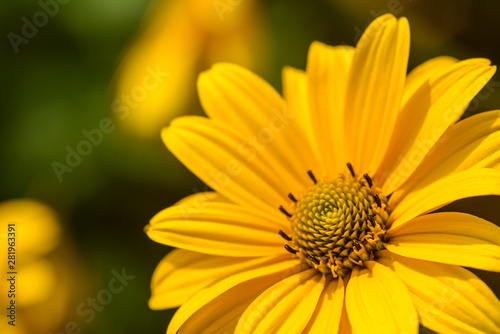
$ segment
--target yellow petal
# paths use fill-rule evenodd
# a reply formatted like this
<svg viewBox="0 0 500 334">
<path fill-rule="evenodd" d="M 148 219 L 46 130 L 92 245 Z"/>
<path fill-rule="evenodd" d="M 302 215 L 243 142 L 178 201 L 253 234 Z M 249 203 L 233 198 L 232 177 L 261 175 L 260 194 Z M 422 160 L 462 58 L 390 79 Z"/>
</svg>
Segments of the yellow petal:
<svg viewBox="0 0 500 334">
<path fill-rule="evenodd" d="M 357 266 L 353 269 L 351 276 L 346 289 L 346 304 L 348 316 L 354 332 L 363 333 L 417 333 L 418 329 L 418 317 L 414 306 L 407 288 L 403 283 L 392 271 L 380 264 L 372 261 L 365 262 L 367 268 L 361 268 Z"/>
<path fill-rule="evenodd" d="M 401 105 L 405 105 L 409 100 L 421 86 L 428 82 L 432 78 L 443 72 L 445 70 L 450 66 L 458 62 L 456 58 L 445 56 L 433 58 L 425 62 L 418 66 L 409 73 L 406 79 L 402 103 Z"/>
<path fill-rule="evenodd" d="M 153 275 L 151 285 L 152 295 L 149 301 L 149 307 L 156 310 L 177 307 L 186 301 L 198 291 L 216 281 L 243 271 L 249 270 L 269 261 L 269 258 L 242 258 L 219 256 L 215 256 L 179 249 L 170 252 L 158 265 Z"/>
<path fill-rule="evenodd" d="M 379 257 L 377 261 L 385 265 L 395 272 L 398 277 L 406 284 L 411 294 L 422 324 L 428 328 L 439 333 L 500 333 L 500 302 L 494 294 L 482 281 L 469 271 L 457 266 L 443 264 L 407 258 L 383 251 L 378 253 Z"/>
<path fill-rule="evenodd" d="M 314 269 L 310 269 L 303 272 L 287 278 L 279 282 L 272 286 L 260 295 L 245 311 L 240 319 L 236 328 L 235 333 L 301 333 L 307 324 L 315 308 L 322 291 L 325 285 L 325 277 L 320 274 Z"/>
<path fill-rule="evenodd" d="M 489 195 L 500 195 L 500 172 L 492 169 L 486 169 L 482 168 L 462 171 L 443 178 L 429 185 L 422 188 L 414 188 L 412 192 L 405 197 L 394 209 L 389 218 L 388 223 L 394 228 L 420 215 L 431 211 L 457 200 L 470 197 Z M 392 197 L 389 201 L 389 206 L 393 208 Z"/>
<path fill-rule="evenodd" d="M 224 279 L 216 282 L 200 291 L 183 304 L 175 314 L 170 323 L 168 328 L 167 333 L 175 334 L 184 323 L 190 319 L 193 326 L 208 326 L 211 320 L 223 315 L 217 312 L 217 308 L 210 307 L 212 301 L 215 301 L 220 296 L 224 302 L 234 297 L 238 303 L 239 301 L 237 297 L 252 286 L 262 287 L 262 292 L 268 287 L 285 278 L 295 274 L 304 270 L 307 266 L 301 263 L 298 259 L 285 260 L 278 257 L 258 268 L 239 273 Z M 209 318 L 207 323 L 201 321 L 195 314 L 200 310 L 205 310 L 204 314 L 208 317 L 214 317 L 213 319 Z M 237 288 L 243 283 L 243 288 Z M 236 305 L 231 304 L 232 306 L 237 307 Z M 260 294 L 261 290 L 256 293 Z"/>
<path fill-rule="evenodd" d="M 344 149 L 344 130 L 343 123 L 344 119 L 345 97 L 349 72 L 354 53 L 354 48 L 347 46 L 331 47 L 319 42 L 313 42 L 309 50 L 307 65 L 307 82 L 310 113 L 310 121 L 313 129 L 315 141 L 314 142 L 318 149 L 323 169 L 327 175 L 334 175 L 345 168 L 346 163 Z"/>
<path fill-rule="evenodd" d="M 500 228 L 489 222 L 475 216 L 462 213 L 444 212 L 420 216 L 395 228 L 389 230 L 388 235 L 390 239 L 385 245 L 388 250 L 394 253 L 408 257 L 487 270 L 500 272 Z"/>
<path fill-rule="evenodd" d="M 183 324 L 178 333 L 200 333 L 209 334 L 218 333 L 222 334 L 233 333 L 240 317 L 244 311 L 252 302 L 256 298 L 271 285 L 283 278 L 283 274 L 275 274 L 267 276 L 255 278 L 241 283 L 222 293 L 197 311 L 188 319 Z M 171 332 L 170 326 L 167 333 Z"/>
<path fill-rule="evenodd" d="M 201 209 L 206 206 L 213 202 L 217 202 L 230 203 L 230 201 L 226 199 L 219 194 L 215 192 L 208 191 L 206 192 L 201 192 L 190 195 L 180 200 L 173 205 L 177 206 L 182 205 L 188 206 L 192 208 L 197 208 Z"/>
<path fill-rule="evenodd" d="M 338 333 L 341 334 L 352 334 L 353 330 L 349 320 L 346 307 L 345 301 L 342 310 L 342 312 L 339 326 L 339 330 Z M 343 285 L 346 285 L 345 281 Z"/>
<path fill-rule="evenodd" d="M 193 316 L 186 320 L 178 332 L 174 332 L 169 328 L 167 333 L 191 333 L 208 334 L 221 333 L 219 334 L 233 333 L 239 318 L 244 311 L 256 297 L 277 279 L 277 277 L 267 278 L 257 278 L 240 284 L 223 293 L 196 312 Z"/>
<path fill-rule="evenodd" d="M 314 152 L 308 144 L 306 135 L 297 120 L 297 116 L 286 108 L 286 104 L 279 94 L 265 81 L 251 72 L 239 66 L 232 64 L 221 63 L 214 66 L 209 70 L 201 74 L 198 81 L 198 89 L 201 103 L 208 116 L 234 129 L 244 137 L 238 146 L 255 146 L 258 151 L 270 164 L 273 170 L 279 170 L 274 177 L 290 187 L 305 186 L 310 182 L 306 173 L 307 170 L 317 170 L 318 166 Z"/>
<path fill-rule="evenodd" d="M 448 127 L 456 122 L 474 97 L 483 87 L 495 72 L 495 68 L 490 66 L 489 60 L 483 59 L 470 59 L 448 66 L 444 70 L 435 72 L 413 95 L 402 107 L 396 125 L 389 150 L 379 171 L 380 176 L 391 175 L 384 186 L 384 193 L 391 193 L 405 181 L 417 167 Z"/>
<path fill-rule="evenodd" d="M 317 334 L 330 333 L 334 334 L 339 332 L 339 328 L 344 304 L 344 286 L 343 279 L 331 279 L 323 291 L 315 310 L 307 326 L 302 333 L 307 334 Z"/>
<path fill-rule="evenodd" d="M 179 118 L 173 121 L 171 126 L 162 131 L 162 137 L 167 147 L 180 161 L 209 186 L 228 199 L 243 206 L 250 206 L 266 211 L 271 215 L 279 215 L 278 207 L 291 201 L 286 197 L 291 188 L 275 176 L 282 170 L 277 166 L 270 165 L 260 157 L 256 147 L 246 145 L 248 140 L 233 130 L 217 122 L 209 120 L 203 117 L 191 117 Z"/>
<path fill-rule="evenodd" d="M 278 233 L 281 228 L 288 233 L 290 228 L 287 224 L 287 219 L 275 220 L 256 211 L 234 204 L 213 202 L 201 208 L 180 205 L 168 208 L 158 213 L 150 222 L 146 229 L 148 236 L 154 241 L 171 246 L 213 255 L 253 257 L 284 253 L 283 241 Z"/>
<path fill-rule="evenodd" d="M 219 196 L 211 196 L 213 193 L 201 193 L 185 198 L 182 203 L 165 209 L 156 214 L 151 220 L 150 225 L 171 220 L 182 220 L 187 221 L 191 219 L 196 220 L 202 220 L 216 222 L 226 222 L 233 221 L 234 225 L 242 226 L 275 233 L 279 229 L 285 230 L 286 232 L 291 231 L 290 222 L 283 214 L 275 215 L 271 215 L 246 207 L 226 201 Z"/>
<path fill-rule="evenodd" d="M 344 116 L 347 160 L 358 170 L 362 173 L 366 172 L 374 174 L 387 150 L 400 107 L 406 75 L 409 47 L 409 27 L 406 19 L 402 17 L 399 21 L 388 13 L 376 19 L 367 29 L 358 43 L 352 63 L 346 95 L 346 101 L 350 101 L 345 107 Z"/>
<path fill-rule="evenodd" d="M 457 123 L 449 128 L 407 181 L 403 184 L 401 188 L 392 195 L 391 200 L 392 205 L 397 205 L 401 200 L 405 196 L 415 187 L 422 187 L 430 184 L 448 175 L 468 169 L 477 168 L 499 168 L 500 160 L 500 126 L 500 111 L 496 110 L 488 112 L 477 114 Z"/>
<path fill-rule="evenodd" d="M 285 67 L 282 72 L 283 88 L 283 95 L 287 105 L 287 107 L 291 112 L 297 116 L 297 121 L 304 130 L 305 133 L 313 150 L 318 153 L 316 144 L 315 143 L 315 131 L 311 122 L 311 111 L 309 107 L 308 95 L 307 76 L 305 72 L 291 67 Z"/>
</svg>

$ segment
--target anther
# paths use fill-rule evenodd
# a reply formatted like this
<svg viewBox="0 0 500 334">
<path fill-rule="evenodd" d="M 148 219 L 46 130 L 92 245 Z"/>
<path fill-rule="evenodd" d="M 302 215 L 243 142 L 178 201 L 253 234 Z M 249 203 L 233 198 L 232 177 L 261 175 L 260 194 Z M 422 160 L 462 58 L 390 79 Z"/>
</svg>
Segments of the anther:
<svg viewBox="0 0 500 334">
<path fill-rule="evenodd" d="M 380 198 L 379 197 L 377 194 L 374 194 L 373 196 L 378 207 L 380 208 L 382 207 Z"/>
<path fill-rule="evenodd" d="M 348 161 L 347 166 L 352 176 L 355 177 L 355 173 L 353 168 L 350 162 L 349 163 Z"/>
<path fill-rule="evenodd" d="M 298 251 L 292 248 L 287 244 L 285 244 L 284 247 L 287 251 L 293 254 L 299 253 L 298 252 Z"/>
<path fill-rule="evenodd" d="M 368 174 L 364 174 L 363 176 L 367 182 L 370 188 L 371 188 L 373 184 L 372 181 L 372 180 Z"/>
<path fill-rule="evenodd" d="M 308 256 L 308 259 L 314 263 L 314 264 L 319 265 L 320 263 L 320 261 L 316 258 L 312 256 Z"/>
<path fill-rule="evenodd" d="M 282 205 L 281 207 L 280 205 L 279 210 L 288 217 L 291 218 L 292 216 L 289 212 L 288 213 Z"/>
<path fill-rule="evenodd" d="M 314 184 L 317 184 L 317 181 L 314 175 L 310 169 L 308 172 L 307 170 L 307 173 L 312 180 L 313 180 Z"/>
<path fill-rule="evenodd" d="M 281 230 L 279 230 L 279 235 L 284 239 L 287 241 L 292 241 L 292 237 L 291 239 L 286 233 Z"/>
<path fill-rule="evenodd" d="M 297 202 L 297 200 L 292 193 L 289 193 L 288 196 L 293 202 Z"/>
</svg>

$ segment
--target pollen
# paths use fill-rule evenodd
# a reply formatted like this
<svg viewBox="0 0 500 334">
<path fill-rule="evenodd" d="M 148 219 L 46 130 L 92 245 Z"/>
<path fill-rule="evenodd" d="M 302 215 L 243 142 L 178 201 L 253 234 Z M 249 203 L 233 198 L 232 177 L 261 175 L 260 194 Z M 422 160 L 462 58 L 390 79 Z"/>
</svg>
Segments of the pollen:
<svg viewBox="0 0 500 334">
<path fill-rule="evenodd" d="M 287 245 L 299 257 L 310 266 L 319 270 L 324 274 L 331 274 L 335 277 L 345 277 L 357 265 L 362 266 L 364 261 L 373 260 L 375 251 L 384 249 L 383 243 L 386 230 L 385 226 L 389 216 L 389 210 L 386 197 L 382 194 L 380 189 L 374 186 L 370 177 L 366 174 L 357 179 L 351 167 L 350 174 L 341 174 L 335 179 L 318 180 L 315 184 L 300 195 L 295 203 L 295 211 L 289 214 L 293 233 Z"/>
</svg>

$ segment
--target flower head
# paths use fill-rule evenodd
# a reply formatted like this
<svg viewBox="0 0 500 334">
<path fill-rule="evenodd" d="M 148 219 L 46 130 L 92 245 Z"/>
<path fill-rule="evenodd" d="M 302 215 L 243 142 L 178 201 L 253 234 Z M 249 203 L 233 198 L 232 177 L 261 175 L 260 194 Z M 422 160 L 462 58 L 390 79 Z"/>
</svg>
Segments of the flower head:
<svg viewBox="0 0 500 334">
<path fill-rule="evenodd" d="M 463 266 L 500 272 L 500 227 L 464 212 L 432 212 L 451 202 L 471 196 L 500 195 L 500 111 L 485 112 L 456 123 L 469 103 L 496 71 L 486 59 L 457 60 L 446 56 L 432 59 L 406 75 L 409 47 L 408 21 L 384 15 L 373 22 L 355 47 L 332 47 L 316 42 L 311 45 L 306 71 L 284 68 L 284 99 L 263 80 L 237 65 L 219 64 L 199 76 L 198 86 L 201 102 L 209 117 L 186 117 L 177 119 L 161 133 L 166 145 L 187 167 L 215 191 L 195 194 L 155 215 L 146 229 L 149 236 L 157 242 L 180 248 L 167 255 L 154 273 L 150 306 L 155 309 L 181 306 L 170 323 L 168 333 L 230 332 L 241 333 L 329 333 L 342 332 L 418 333 L 419 323 L 437 332 L 477 332 L 500 333 L 500 303 L 491 290 Z"/>
</svg>

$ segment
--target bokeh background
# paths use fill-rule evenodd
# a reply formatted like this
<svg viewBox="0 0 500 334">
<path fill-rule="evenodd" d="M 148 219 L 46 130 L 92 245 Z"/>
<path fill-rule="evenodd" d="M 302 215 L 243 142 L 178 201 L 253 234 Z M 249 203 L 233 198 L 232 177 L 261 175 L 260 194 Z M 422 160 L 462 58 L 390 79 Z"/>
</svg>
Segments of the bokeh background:
<svg viewBox="0 0 500 334">
<path fill-rule="evenodd" d="M 185 196 L 204 190 L 204 186 L 164 148 L 158 131 L 174 117 L 183 114 L 203 114 L 196 95 L 196 74 L 218 61 L 233 61 L 249 67 L 281 90 L 281 68 L 286 65 L 305 69 L 308 46 L 315 39 L 332 45 L 345 44 L 354 45 L 367 24 L 376 17 L 388 12 L 409 18 L 412 34 L 409 69 L 434 56 L 450 55 L 460 59 L 482 57 L 491 59 L 493 64 L 500 64 L 498 15 L 500 3 L 494 0 L 475 1 L 319 0 L 164 0 L 156 1 L 134 0 L 2 0 L 0 7 L 1 46 L 0 155 L 0 201 L 18 198 L 31 198 L 45 203 L 51 213 L 46 213 L 58 227 L 58 242 L 39 257 L 51 263 L 57 278 L 47 296 L 36 299 L 38 310 L 29 309 L 30 305 L 19 305 L 17 321 L 29 328 L 26 333 L 64 333 L 75 328 L 85 333 L 163 333 L 174 310 L 154 311 L 147 308 L 150 279 L 156 265 L 170 249 L 148 240 L 142 229 L 154 214 Z M 456 202 L 449 209 L 473 213 L 500 225 L 500 200 L 492 196 Z M 133 279 L 101 307 L 97 307 L 92 319 L 79 308 L 107 288 L 115 273 L 124 271 Z M 472 103 L 465 116 L 482 111 L 500 108 L 500 78 L 497 74 Z M 58 176 L 53 167 L 58 163 L 66 165 L 68 150 L 77 150 L 85 135 L 103 125 L 108 131 L 97 137 L 86 155 Z M 128 103 L 122 94 L 132 94 L 150 69 L 168 73 L 154 89 L 138 90 Z M 43 272 L 23 282 L 19 292 L 43 289 Z M 33 230 L 22 230 L 23 219 L 38 221 L 36 214 L 29 219 L 14 215 L 12 220 L 18 220 L 19 248 Z M 475 271 L 500 295 L 500 275 Z M 50 303 L 62 290 L 66 296 L 60 307 L 52 307 Z M 34 233 L 46 241 L 48 227 Z M 34 20 L 40 25 L 31 30 L 24 25 Z M 39 212 L 29 207 L 17 207 L 19 212 Z M 7 293 L 2 271 L 1 296 Z M 48 13 L 45 21 L 40 11 Z M 44 319 L 45 328 L 37 324 Z"/>
</svg>

